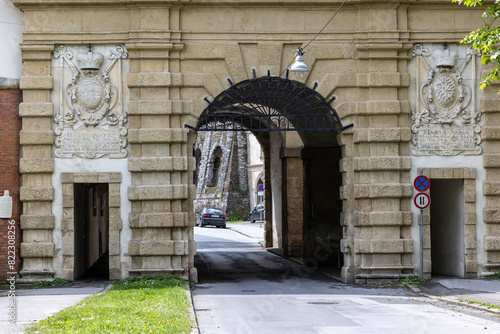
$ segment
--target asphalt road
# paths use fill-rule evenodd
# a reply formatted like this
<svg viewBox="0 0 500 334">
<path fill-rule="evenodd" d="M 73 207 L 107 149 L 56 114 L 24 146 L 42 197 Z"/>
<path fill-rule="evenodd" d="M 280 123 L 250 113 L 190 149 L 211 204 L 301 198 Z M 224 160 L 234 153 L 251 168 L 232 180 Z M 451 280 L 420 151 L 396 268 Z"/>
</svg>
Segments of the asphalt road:
<svg viewBox="0 0 500 334">
<path fill-rule="evenodd" d="M 259 239 L 246 236 L 229 229 L 203 228 L 195 227 L 195 237 L 198 247 L 195 263 L 199 273 L 199 283 L 195 284 L 193 295 L 195 309 L 202 334 L 245 334 L 254 333 L 265 334 L 340 333 L 344 334 L 357 333 L 369 334 L 374 333 L 390 334 L 435 333 L 500 333 L 500 319 L 452 306 L 415 295 L 399 287 L 385 288 L 374 286 L 353 286 L 334 281 L 323 274 L 314 272 L 298 264 L 281 258 L 262 249 L 258 243 Z"/>
</svg>

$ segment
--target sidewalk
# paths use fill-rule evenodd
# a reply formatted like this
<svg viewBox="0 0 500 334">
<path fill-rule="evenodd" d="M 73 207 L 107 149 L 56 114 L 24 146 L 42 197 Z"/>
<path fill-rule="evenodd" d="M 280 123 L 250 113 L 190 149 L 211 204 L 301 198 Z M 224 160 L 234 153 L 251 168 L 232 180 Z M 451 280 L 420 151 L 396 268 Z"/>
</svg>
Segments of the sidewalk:
<svg viewBox="0 0 500 334">
<path fill-rule="evenodd" d="M 488 312 L 500 316 L 500 309 L 491 307 L 496 306 L 500 308 L 500 279 L 468 279 L 445 277 L 436 277 L 429 281 L 418 285 L 418 288 L 412 287 L 413 292 L 422 293 L 432 299 L 444 301 L 448 303 L 459 305 L 478 310 Z"/>
<path fill-rule="evenodd" d="M 262 224 L 258 222 L 254 223 L 246 222 L 241 222 L 237 223 L 230 223 L 226 224 L 227 228 L 237 232 L 251 238 L 258 239 L 257 241 L 263 241 L 264 239 L 264 226 L 263 222 Z"/>
<path fill-rule="evenodd" d="M 7 296 L 8 291 L 4 289 L 0 290 L 0 334 L 23 333 L 26 328 L 30 325 L 53 315 L 66 308 L 76 304 L 82 300 L 96 293 L 103 291 L 105 287 L 105 282 L 101 281 L 97 282 L 77 282 L 68 287 L 52 287 L 48 288 L 28 289 L 21 286 L 16 286 L 15 296 L 16 314 L 17 319 L 15 325 L 11 325 L 9 318 L 9 303 L 12 299 Z"/>
</svg>

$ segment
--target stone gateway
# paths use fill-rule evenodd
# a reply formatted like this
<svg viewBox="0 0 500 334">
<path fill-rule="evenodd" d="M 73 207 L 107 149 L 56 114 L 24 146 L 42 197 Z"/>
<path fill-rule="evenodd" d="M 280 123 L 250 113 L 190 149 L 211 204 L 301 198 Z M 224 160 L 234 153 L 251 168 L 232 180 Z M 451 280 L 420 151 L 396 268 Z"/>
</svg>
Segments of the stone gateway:
<svg viewBox="0 0 500 334">
<path fill-rule="evenodd" d="M 23 73 L 18 84 L 24 95 L 18 110 L 22 118 L 20 169 L 22 180 L 19 196 L 22 203 L 21 280 L 30 281 L 60 277 L 73 280 L 104 258 L 111 279 L 154 274 L 178 274 L 196 281 L 193 201 L 197 191 L 192 174 L 197 168 L 195 149 L 198 120 L 211 101 L 224 92 L 224 111 L 241 118 L 240 124 L 260 118 L 269 131 L 253 130 L 263 150 L 264 168 L 265 247 L 279 249 L 285 257 L 298 258 L 310 265 L 337 267 L 344 282 L 355 283 L 417 275 L 420 271 L 420 210 L 413 205 L 413 179 L 420 174 L 430 177 L 432 196 L 450 199 L 424 210 L 424 275 L 441 274 L 463 277 L 484 277 L 500 270 L 500 106 L 497 85 L 478 89 L 483 69 L 478 54 L 459 42 L 466 33 L 482 25 L 481 8 L 464 8 L 448 1 L 348 1 L 332 21 L 306 49 L 303 59 L 310 70 L 301 78 L 285 71 L 295 57 L 292 51 L 312 40 L 343 1 L 250 0 L 246 1 L 164 0 L 113 0 L 72 1 L 13 0 L 24 16 L 22 51 Z M 267 85 L 261 90 L 253 89 L 244 96 L 259 95 L 265 89 L 273 99 L 293 95 L 272 111 L 264 98 L 256 105 L 230 93 L 243 82 Z M 297 105 L 304 116 L 312 108 L 326 105 L 333 110 L 301 129 L 288 112 Z M 452 239 L 435 227 L 437 223 L 460 233 Z M 324 130 L 319 122 L 334 123 L 338 117 L 344 127 Z M 458 255 L 449 258 L 438 250 L 440 244 Z M 435 265 L 453 261 L 453 272 Z M 284 123 L 297 127 L 277 132 Z"/>
</svg>

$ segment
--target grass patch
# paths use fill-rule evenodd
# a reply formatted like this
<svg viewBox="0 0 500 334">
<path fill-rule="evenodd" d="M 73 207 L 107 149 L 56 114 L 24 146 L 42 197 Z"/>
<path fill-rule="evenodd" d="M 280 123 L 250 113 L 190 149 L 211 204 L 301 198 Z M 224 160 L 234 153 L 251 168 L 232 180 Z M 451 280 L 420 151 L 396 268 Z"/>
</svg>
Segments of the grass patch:
<svg viewBox="0 0 500 334">
<path fill-rule="evenodd" d="M 417 286 L 418 284 L 427 282 L 427 279 L 425 278 L 420 278 L 416 276 L 409 276 L 404 279 L 403 282 L 410 285 L 414 285 Z"/>
<path fill-rule="evenodd" d="M 500 279 L 500 272 L 497 272 L 491 276 L 490 276 L 486 278 L 495 279 Z"/>
<path fill-rule="evenodd" d="M 406 285 L 404 284 L 410 285 L 417 286 L 422 283 L 424 283 L 428 281 L 428 279 L 424 278 L 422 279 L 417 276 L 409 276 L 404 278 L 400 278 L 396 281 L 392 282 L 380 282 L 376 283 L 377 286 L 384 287 L 395 287 L 393 286 L 403 287 Z"/>
<path fill-rule="evenodd" d="M 142 333 L 189 333 L 191 329 L 191 323 L 188 312 L 189 304 L 184 291 L 185 285 L 184 281 L 178 277 L 172 276 L 164 277 L 154 276 L 137 278 L 129 278 L 115 282 L 110 290 L 102 294 L 93 295 L 74 306 L 64 310 L 32 327 L 28 328 L 25 333 Z"/>
<path fill-rule="evenodd" d="M 50 281 L 38 281 L 33 283 L 33 286 L 37 287 L 56 286 L 65 286 L 70 285 L 73 283 L 70 281 L 65 279 L 59 278 L 55 278 L 54 280 Z"/>
<path fill-rule="evenodd" d="M 469 304 L 475 304 L 487 307 L 488 309 L 492 308 L 500 310 L 500 306 L 494 305 L 492 304 L 475 301 L 459 298 L 456 299 L 461 302 L 465 302 Z"/>
<path fill-rule="evenodd" d="M 248 217 L 245 216 L 241 214 L 236 213 L 228 216 L 226 222 L 229 223 L 234 223 L 248 221 Z"/>
</svg>

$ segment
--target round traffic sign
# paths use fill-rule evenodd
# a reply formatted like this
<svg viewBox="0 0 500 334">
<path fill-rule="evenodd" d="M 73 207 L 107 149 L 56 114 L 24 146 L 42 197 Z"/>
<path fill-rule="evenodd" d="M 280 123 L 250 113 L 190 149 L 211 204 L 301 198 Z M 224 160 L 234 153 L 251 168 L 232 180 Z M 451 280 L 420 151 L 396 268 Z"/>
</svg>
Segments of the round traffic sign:
<svg viewBox="0 0 500 334">
<path fill-rule="evenodd" d="M 262 191 L 260 192 L 264 191 L 264 185 L 263 184 L 259 184 L 258 187 L 258 191 Z"/>
<path fill-rule="evenodd" d="M 414 201 L 414 203 L 417 208 L 422 209 L 422 210 L 427 208 L 430 204 L 431 200 L 430 201 L 430 196 L 425 193 L 419 193 L 415 196 Z"/>
<path fill-rule="evenodd" d="M 416 177 L 414 181 L 414 186 L 417 191 L 419 191 L 423 192 L 428 190 L 430 186 L 430 179 L 423 175 L 420 175 Z"/>
</svg>

